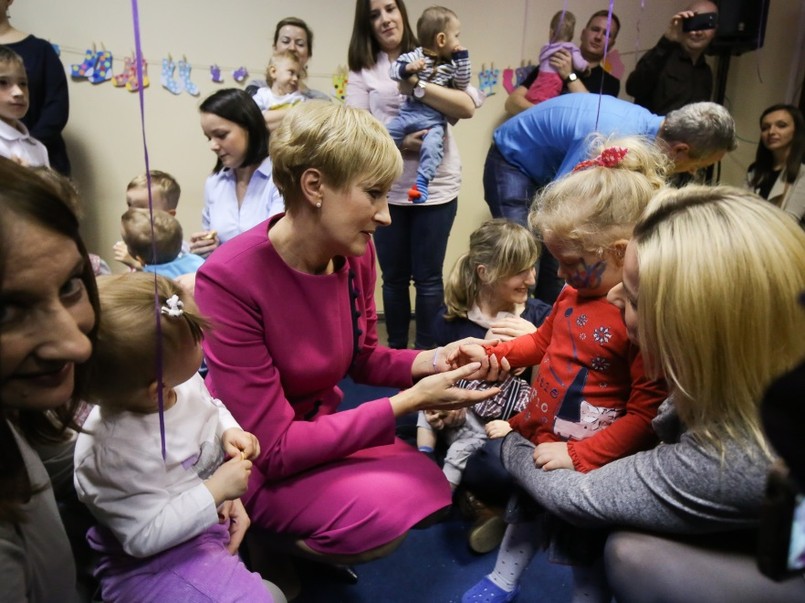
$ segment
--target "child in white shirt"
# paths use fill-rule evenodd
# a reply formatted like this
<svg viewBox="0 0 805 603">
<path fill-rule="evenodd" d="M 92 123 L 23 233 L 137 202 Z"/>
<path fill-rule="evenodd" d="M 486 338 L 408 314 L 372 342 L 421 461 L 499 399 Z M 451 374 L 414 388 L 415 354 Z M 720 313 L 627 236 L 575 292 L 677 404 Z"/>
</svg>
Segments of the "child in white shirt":
<svg viewBox="0 0 805 603">
<path fill-rule="evenodd" d="M 8 47 L 0 45 L 0 156 L 6 157 L 26 166 L 50 166 L 46 147 L 30 135 L 28 130 L 21 120 L 28 113 L 29 103 L 28 79 L 22 57 Z"/>
<path fill-rule="evenodd" d="M 203 593 L 208 601 L 273 601 L 259 574 L 250 573 L 236 555 L 247 521 L 239 496 L 246 491 L 253 460 L 261 451 L 256 437 L 243 431 L 222 403 L 210 395 L 197 371 L 201 362 L 201 341 L 208 322 L 200 316 L 191 296 L 169 279 L 157 275 L 135 272 L 98 278 L 101 307 L 97 341 L 91 359 L 90 400 L 96 404 L 77 439 L 75 451 L 75 486 L 79 497 L 100 523 L 88 532 L 89 545 L 101 555 L 94 575 L 100 580 L 103 600 L 186 601 L 188 592 Z"/>
<path fill-rule="evenodd" d="M 259 88 L 252 97 L 262 112 L 279 109 L 286 109 L 307 99 L 299 90 L 299 83 L 303 76 L 303 68 L 299 57 L 294 50 L 282 50 L 273 53 L 266 71 L 266 81 L 269 86 Z"/>
</svg>

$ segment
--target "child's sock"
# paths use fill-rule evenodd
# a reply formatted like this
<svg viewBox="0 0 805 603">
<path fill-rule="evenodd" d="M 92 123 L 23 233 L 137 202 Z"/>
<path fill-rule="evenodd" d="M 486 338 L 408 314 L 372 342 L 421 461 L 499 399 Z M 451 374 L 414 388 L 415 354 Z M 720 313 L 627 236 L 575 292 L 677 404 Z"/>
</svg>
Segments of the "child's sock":
<svg viewBox="0 0 805 603">
<path fill-rule="evenodd" d="M 537 522 L 523 522 L 525 523 L 510 524 L 507 528 L 497 556 L 495 567 L 488 577 L 492 583 L 504 590 L 510 592 L 516 590 L 520 578 L 536 552 L 536 542 L 538 535 Z"/>
<path fill-rule="evenodd" d="M 408 190 L 409 200 L 415 203 L 423 203 L 427 201 L 429 195 L 428 190 L 428 186 L 429 182 L 421 175 L 417 175 L 416 184 Z"/>
</svg>

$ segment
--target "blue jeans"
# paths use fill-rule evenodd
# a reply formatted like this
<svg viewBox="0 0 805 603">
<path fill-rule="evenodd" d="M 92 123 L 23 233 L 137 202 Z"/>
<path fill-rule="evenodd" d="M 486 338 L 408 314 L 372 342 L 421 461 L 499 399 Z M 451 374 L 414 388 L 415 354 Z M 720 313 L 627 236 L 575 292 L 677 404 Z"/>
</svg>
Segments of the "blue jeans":
<svg viewBox="0 0 805 603">
<path fill-rule="evenodd" d="M 384 309 L 390 348 L 408 348 L 408 334 L 411 312 L 409 289 L 412 281 L 416 290 L 415 303 L 416 329 L 415 349 L 426 349 L 436 346 L 430 330 L 444 298 L 442 274 L 447 242 L 457 210 L 457 198 L 447 203 L 436 205 L 389 206 L 392 222 L 390 226 L 379 228 L 375 234 L 375 243 L 382 275 L 382 289 Z"/>
<path fill-rule="evenodd" d="M 437 169 L 442 162 L 444 153 L 445 118 L 443 114 L 420 102 L 408 99 L 403 105 L 398 115 L 389 122 L 386 126 L 395 142 L 400 146 L 405 136 L 410 133 L 422 130 L 429 130 L 423 140 L 419 156 L 419 167 L 416 173 L 429 183 L 433 178 Z"/>
<path fill-rule="evenodd" d="M 528 216 L 532 202 L 540 186 L 546 184 L 535 182 L 518 168 L 507 161 L 493 144 L 489 149 L 485 163 L 483 177 L 484 195 L 493 217 L 503 217 L 528 227 Z M 537 269 L 537 282 L 533 297 L 553 305 L 565 282 L 557 276 L 558 262 L 543 245 Z"/>
</svg>

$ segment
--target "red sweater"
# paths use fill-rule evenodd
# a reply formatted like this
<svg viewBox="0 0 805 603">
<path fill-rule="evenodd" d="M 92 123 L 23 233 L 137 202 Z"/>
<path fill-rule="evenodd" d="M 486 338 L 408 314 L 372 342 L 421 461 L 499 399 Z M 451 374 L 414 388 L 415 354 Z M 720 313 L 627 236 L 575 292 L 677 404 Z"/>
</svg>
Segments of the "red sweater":
<svg viewBox="0 0 805 603">
<path fill-rule="evenodd" d="M 532 399 L 523 411 L 509 420 L 512 428 L 535 443 L 566 441 L 576 470 L 586 472 L 604 465 L 611 461 L 654 446 L 657 438 L 650 424 L 667 393 L 665 382 L 646 379 L 640 350 L 630 342 L 619 310 L 604 298 L 581 298 L 573 287 L 566 286 L 560 294 L 549 316 L 536 332 L 487 348 L 488 353 L 500 358 L 506 357 L 513 368 L 540 364 L 533 382 Z"/>
</svg>

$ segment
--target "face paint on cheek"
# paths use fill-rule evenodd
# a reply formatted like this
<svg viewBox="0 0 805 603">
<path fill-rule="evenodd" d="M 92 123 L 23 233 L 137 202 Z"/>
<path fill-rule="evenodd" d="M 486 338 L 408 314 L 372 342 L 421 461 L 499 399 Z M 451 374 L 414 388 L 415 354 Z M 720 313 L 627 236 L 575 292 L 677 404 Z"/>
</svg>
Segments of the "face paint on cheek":
<svg viewBox="0 0 805 603">
<path fill-rule="evenodd" d="M 578 270 L 567 278 L 567 283 L 576 289 L 594 289 L 600 287 L 602 280 L 602 276 L 606 269 L 607 265 L 606 261 L 600 260 L 590 265 L 589 266 L 583 259 L 579 266 Z"/>
</svg>

